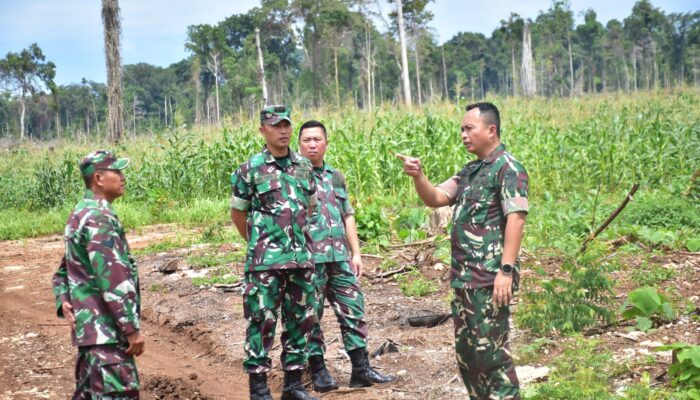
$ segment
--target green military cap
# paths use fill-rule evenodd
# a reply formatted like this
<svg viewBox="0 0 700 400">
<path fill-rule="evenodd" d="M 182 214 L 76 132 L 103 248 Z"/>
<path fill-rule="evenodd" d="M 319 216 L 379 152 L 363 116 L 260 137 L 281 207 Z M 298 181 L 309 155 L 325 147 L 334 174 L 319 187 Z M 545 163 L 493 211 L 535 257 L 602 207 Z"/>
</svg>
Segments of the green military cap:
<svg viewBox="0 0 700 400">
<path fill-rule="evenodd" d="M 283 105 L 277 105 L 273 106 L 265 106 L 260 113 L 261 124 L 265 124 L 274 125 L 278 123 L 283 120 L 286 120 L 291 123 L 290 112 L 291 114 L 291 108 L 287 106 Z"/>
<path fill-rule="evenodd" d="M 79 166 L 82 175 L 86 177 L 92 175 L 97 170 L 121 170 L 127 167 L 130 161 L 128 158 L 117 158 L 110 150 L 98 150 L 87 155 L 80 161 Z"/>
</svg>

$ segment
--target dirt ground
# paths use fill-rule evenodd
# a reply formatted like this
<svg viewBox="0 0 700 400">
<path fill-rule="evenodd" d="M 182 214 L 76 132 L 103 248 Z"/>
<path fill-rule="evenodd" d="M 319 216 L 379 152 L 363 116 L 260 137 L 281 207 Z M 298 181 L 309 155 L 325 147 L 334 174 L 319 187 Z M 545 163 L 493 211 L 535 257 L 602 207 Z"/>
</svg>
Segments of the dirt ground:
<svg viewBox="0 0 700 400">
<path fill-rule="evenodd" d="M 147 352 L 137 360 L 145 399 L 248 399 L 247 378 L 242 369 L 245 322 L 242 315 L 242 298 L 238 287 L 209 288 L 192 286 L 191 277 L 206 271 L 194 271 L 186 262 L 189 254 L 215 250 L 226 252 L 237 249 L 234 245 L 205 248 L 201 245 L 138 257 L 142 288 L 144 331 L 147 339 Z M 350 362 L 342 347 L 337 323 L 330 308 L 326 309 L 323 325 L 328 345 L 326 356 L 328 367 L 341 384 L 341 390 L 317 396 L 326 399 L 443 399 L 466 398 L 466 392 L 458 376 L 454 353 L 451 321 L 432 328 L 415 328 L 406 323 L 409 317 L 433 313 L 449 313 L 448 267 L 431 258 L 431 251 L 420 246 L 394 248 L 390 255 L 400 265 L 420 265 L 424 274 L 440 282 L 441 290 L 420 299 L 404 297 L 392 277 L 381 278 L 376 267 L 382 259 L 368 256 L 365 260 L 367 276 L 362 279 L 369 328 L 369 351 L 373 352 L 388 341 L 395 343 L 395 349 L 370 360 L 375 368 L 401 377 L 397 384 L 360 389 L 349 389 Z M 50 280 L 62 256 L 63 244 L 60 235 L 42 238 L 0 242 L 0 364 L 0 399 L 68 399 L 73 389 L 73 371 L 76 349 L 71 346 L 68 325 L 56 317 Z M 625 327 L 617 327 L 596 335 L 617 359 L 631 361 L 644 357 L 656 357 L 656 365 L 643 364 L 619 382 L 636 380 L 645 369 L 662 384 L 667 384 L 664 372 L 670 360 L 670 354 L 651 352 L 652 347 L 677 341 L 700 343 L 700 325 L 690 312 L 676 322 L 648 334 L 631 332 Z M 700 273 L 700 257 L 690 252 L 663 255 L 665 267 L 678 269 L 677 277 L 664 283 L 664 287 L 676 287 L 679 296 L 698 306 L 697 284 Z M 138 249 L 174 236 L 181 229 L 174 225 L 160 225 L 128 234 L 131 248 Z M 557 338 L 546 348 L 546 354 L 531 365 L 519 366 L 519 373 L 524 384 L 546 377 L 528 376 L 526 370 L 541 367 L 562 351 Z M 278 399 L 283 375 L 279 367 L 279 329 L 273 351 L 274 369 L 270 376 L 273 393 Z M 512 334 L 514 353 L 533 339 L 514 329 Z M 537 263 L 556 273 L 556 260 L 529 260 L 525 263 Z M 621 275 L 617 293 L 632 289 Z M 240 262 L 228 267 L 240 276 L 243 271 Z M 159 271 L 166 264 L 176 269 L 174 273 L 164 274 Z"/>
</svg>

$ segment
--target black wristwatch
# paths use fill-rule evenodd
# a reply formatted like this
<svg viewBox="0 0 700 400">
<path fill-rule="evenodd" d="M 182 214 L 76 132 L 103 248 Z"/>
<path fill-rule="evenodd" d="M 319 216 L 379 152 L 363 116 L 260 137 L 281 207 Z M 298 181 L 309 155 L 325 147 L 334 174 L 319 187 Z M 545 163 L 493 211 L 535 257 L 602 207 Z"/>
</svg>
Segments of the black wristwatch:
<svg viewBox="0 0 700 400">
<path fill-rule="evenodd" d="M 509 264 L 505 263 L 507 264 L 502 264 L 500 267 L 500 271 L 503 272 L 504 275 L 511 275 L 512 271 L 513 273 L 513 268 L 514 268 L 512 264 Z"/>
</svg>

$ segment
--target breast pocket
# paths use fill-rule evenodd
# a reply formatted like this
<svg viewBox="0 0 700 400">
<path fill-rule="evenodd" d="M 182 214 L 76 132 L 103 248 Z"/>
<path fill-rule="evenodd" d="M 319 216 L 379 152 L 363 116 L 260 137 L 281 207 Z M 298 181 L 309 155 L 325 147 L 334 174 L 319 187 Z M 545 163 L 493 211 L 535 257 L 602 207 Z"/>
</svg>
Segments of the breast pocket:
<svg viewBox="0 0 700 400">
<path fill-rule="evenodd" d="M 266 210 L 274 209 L 278 204 L 282 202 L 283 198 L 281 191 L 281 184 L 279 180 L 275 179 L 256 184 L 256 190 L 258 194 L 259 199 L 261 203 L 261 207 Z"/>
<path fill-rule="evenodd" d="M 296 179 L 296 192 L 298 200 L 308 207 L 309 202 L 311 186 L 309 180 L 303 179 Z"/>
<path fill-rule="evenodd" d="M 462 195 L 460 203 L 458 206 L 459 214 L 457 217 L 459 222 L 475 224 L 479 225 L 484 224 L 487 220 L 490 207 L 494 200 L 495 196 L 494 192 L 488 187 L 481 187 L 479 188 L 466 188 Z"/>
</svg>

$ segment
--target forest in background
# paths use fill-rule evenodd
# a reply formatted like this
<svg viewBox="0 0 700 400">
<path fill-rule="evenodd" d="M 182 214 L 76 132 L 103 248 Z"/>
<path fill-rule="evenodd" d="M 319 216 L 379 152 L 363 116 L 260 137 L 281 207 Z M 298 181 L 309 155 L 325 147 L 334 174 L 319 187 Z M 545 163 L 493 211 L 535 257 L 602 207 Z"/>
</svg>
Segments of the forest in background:
<svg viewBox="0 0 700 400">
<path fill-rule="evenodd" d="M 261 0 L 261 5 L 243 14 L 232 15 L 213 25 L 206 24 L 186 26 L 189 57 L 164 68 L 143 63 L 123 65 L 123 105 L 126 136 L 184 125 L 220 125 L 223 118 L 239 121 L 254 115 L 264 102 L 255 32 L 258 28 L 268 95 L 267 103 L 288 103 L 299 109 L 333 107 L 372 109 L 385 103 L 405 103 L 396 11 L 382 18 L 375 0 Z M 491 96 L 523 96 L 524 30 L 530 31 L 532 59 L 530 70 L 536 95 L 545 97 L 578 96 L 591 93 L 664 89 L 697 85 L 700 72 L 700 12 L 668 14 L 647 0 L 638 1 L 624 20 L 599 21 L 594 9 L 583 10 L 583 23 L 575 24 L 575 12 L 567 1 L 556 0 L 532 21 L 512 12 L 488 37 L 479 33 L 461 32 L 439 46 L 432 27 L 437 22 L 425 7 L 430 0 L 402 0 L 407 43 L 410 84 L 409 93 L 417 105 L 439 99 L 480 99 Z M 56 66 L 42 54 L 39 43 L 0 58 L 0 138 L 30 137 L 34 139 L 101 137 L 106 136 L 107 104 L 106 84 L 87 80 L 60 86 L 53 82 Z M 12 80 L 11 71 L 19 65 L 34 70 L 33 78 L 23 90 Z M 21 131 L 21 94 L 25 94 L 25 130 Z"/>
</svg>

